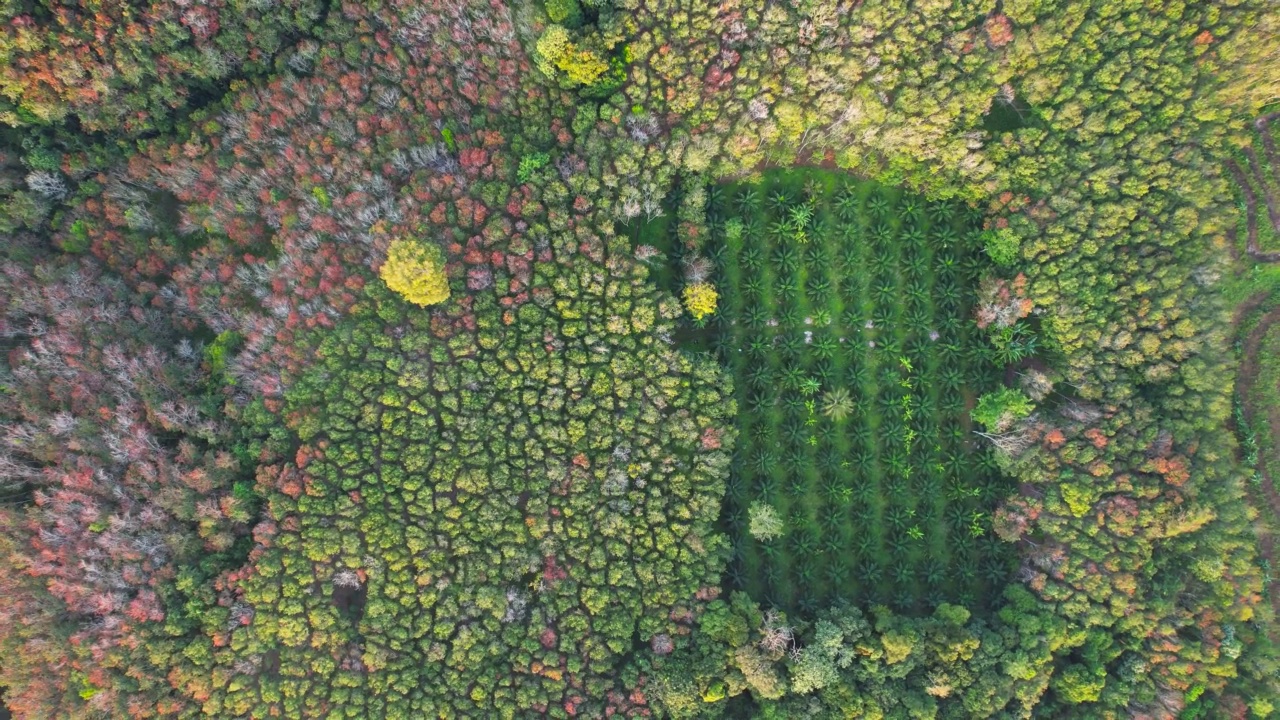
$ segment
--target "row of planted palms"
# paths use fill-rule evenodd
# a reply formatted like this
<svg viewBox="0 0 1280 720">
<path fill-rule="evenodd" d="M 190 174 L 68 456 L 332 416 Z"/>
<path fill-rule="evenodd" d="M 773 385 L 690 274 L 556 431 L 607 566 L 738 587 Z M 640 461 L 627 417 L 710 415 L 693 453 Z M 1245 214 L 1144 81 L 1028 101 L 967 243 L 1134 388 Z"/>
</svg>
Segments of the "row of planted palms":
<svg viewBox="0 0 1280 720">
<path fill-rule="evenodd" d="M 980 604 L 1007 578 L 1009 553 L 989 532 L 989 508 L 1009 491 L 988 452 L 975 442 L 967 414 L 974 398 L 999 381 L 987 345 L 974 326 L 970 313 L 977 267 L 968 209 L 903 197 L 895 190 L 815 171 L 768 175 L 762 184 L 722 188 L 713 199 L 710 278 L 721 292 L 720 312 L 713 322 L 714 348 L 735 376 L 739 404 L 739 441 L 725 511 L 726 528 L 736 542 L 728 580 L 772 605 L 807 611 L 839 598 L 889 603 L 905 611 L 918 611 L 946 600 Z"/>
</svg>

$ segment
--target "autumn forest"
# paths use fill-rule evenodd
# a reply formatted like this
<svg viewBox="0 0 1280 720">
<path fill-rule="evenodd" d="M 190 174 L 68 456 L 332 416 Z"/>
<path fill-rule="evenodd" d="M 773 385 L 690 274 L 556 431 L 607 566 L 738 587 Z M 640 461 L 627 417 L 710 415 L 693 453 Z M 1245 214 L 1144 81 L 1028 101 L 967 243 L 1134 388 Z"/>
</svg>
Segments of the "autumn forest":
<svg viewBox="0 0 1280 720">
<path fill-rule="evenodd" d="M 536 0 L 95 0 L 0 0 L 0 714 L 25 719 L 203 718 L 1194 719 L 1280 717 L 1280 587 L 1275 576 L 1280 496 L 1280 12 L 1268 0 Z"/>
</svg>

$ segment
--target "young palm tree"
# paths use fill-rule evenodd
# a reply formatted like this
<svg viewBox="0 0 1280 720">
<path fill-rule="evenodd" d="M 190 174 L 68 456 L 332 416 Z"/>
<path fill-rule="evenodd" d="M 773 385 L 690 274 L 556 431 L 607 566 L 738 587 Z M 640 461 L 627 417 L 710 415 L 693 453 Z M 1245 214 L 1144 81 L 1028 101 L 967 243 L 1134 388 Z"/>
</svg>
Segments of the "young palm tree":
<svg viewBox="0 0 1280 720">
<path fill-rule="evenodd" d="M 923 215 L 923 209 L 919 201 L 913 198 L 907 198 L 898 205 L 898 212 L 904 219 L 917 220 Z"/>
<path fill-rule="evenodd" d="M 912 543 L 905 533 L 893 533 L 888 543 L 889 550 L 892 557 L 896 559 L 902 559 L 908 556 L 912 548 Z"/>
<path fill-rule="evenodd" d="M 826 571 L 826 578 L 833 587 L 839 587 L 844 585 L 848 580 L 850 575 L 848 565 L 843 562 L 841 558 L 838 558 L 828 565 Z"/>
<path fill-rule="evenodd" d="M 855 408 L 853 400 L 848 390 L 843 387 L 838 387 L 823 393 L 822 404 L 822 413 L 827 417 L 837 422 L 842 421 L 850 416 Z"/>
<path fill-rule="evenodd" d="M 782 385 L 791 388 L 800 387 L 800 384 L 805 378 L 804 368 L 798 365 L 790 365 L 786 370 L 782 370 Z M 781 343 L 783 352 L 795 352 L 796 348 L 792 347 L 785 341 Z"/>
<path fill-rule="evenodd" d="M 893 275 L 893 270 L 897 269 L 897 259 L 887 252 L 881 251 L 871 253 L 867 263 L 871 271 L 877 278 L 886 279 L 892 279 Z"/>
<path fill-rule="evenodd" d="M 830 335 L 824 335 L 813 342 L 812 347 L 813 354 L 824 361 L 829 361 L 834 355 L 838 347 L 838 343 L 836 339 Z M 829 369 L 826 374 L 830 375 L 834 369 Z M 829 367 L 829 362 L 824 365 Z"/>
<path fill-rule="evenodd" d="M 810 398 L 818 393 L 821 388 L 822 383 L 818 377 L 808 376 L 799 384 L 798 389 L 801 395 Z"/>
<path fill-rule="evenodd" d="M 766 308 L 760 305 L 754 305 L 748 308 L 743 315 L 743 321 L 746 326 L 753 329 L 759 329 L 763 328 L 769 319 L 769 314 Z"/>
<path fill-rule="evenodd" d="M 935 225 L 944 223 L 950 220 L 955 210 L 954 206 L 947 202 L 931 202 L 926 205 L 925 213 L 928 217 Z M 944 227 L 950 227 L 945 224 Z"/>
<path fill-rule="evenodd" d="M 815 305 L 820 306 L 825 305 L 832 287 L 830 280 L 824 275 L 812 275 L 808 281 L 808 286 L 809 294 Z"/>
<path fill-rule="evenodd" d="M 989 558 L 981 564 L 980 573 L 984 580 L 994 585 L 1003 583 L 1008 575 L 1008 568 L 1002 563 L 995 558 Z"/>
<path fill-rule="evenodd" d="M 892 226 L 886 223 L 880 223 L 873 228 L 871 232 L 871 238 L 875 249 L 879 251 L 884 251 L 890 248 L 896 236 L 896 232 Z"/>
<path fill-rule="evenodd" d="M 803 191 L 806 198 L 810 201 L 815 198 L 823 196 L 827 194 L 826 189 L 822 181 L 815 177 L 810 177 L 805 183 L 803 187 Z"/>
<path fill-rule="evenodd" d="M 869 371 L 864 360 L 860 358 L 855 358 L 852 357 L 848 359 L 852 364 L 848 365 L 845 371 L 845 378 L 849 385 L 856 387 L 860 387 L 868 381 L 869 377 Z"/>
<path fill-rule="evenodd" d="M 761 450 L 753 457 L 751 465 L 753 470 L 759 475 L 769 475 L 777 465 L 777 456 L 772 452 L 768 450 Z"/>
<path fill-rule="evenodd" d="M 772 368 L 768 364 L 761 363 L 753 366 L 746 374 L 747 383 L 754 389 L 763 389 L 772 385 L 776 382 L 773 376 Z"/>
<path fill-rule="evenodd" d="M 819 543 L 812 533 L 806 530 L 796 533 L 792 538 L 792 551 L 794 555 L 804 558 L 811 558 L 817 551 Z"/>
<path fill-rule="evenodd" d="M 744 511 L 740 508 L 736 508 L 727 512 L 725 516 L 725 523 L 731 532 L 736 532 L 745 528 L 746 522 L 746 516 Z"/>
<path fill-rule="evenodd" d="M 886 305 L 892 302 L 897 294 L 897 289 L 894 284 L 886 282 L 886 283 L 877 284 L 872 291 L 872 299 L 879 305 Z"/>
<path fill-rule="evenodd" d="M 861 267 L 862 263 L 862 253 L 860 248 L 856 245 L 850 245 L 841 250 L 841 262 L 844 270 L 847 272 Z"/>
<path fill-rule="evenodd" d="M 774 262 L 777 267 L 779 272 L 784 275 L 789 275 L 795 272 L 799 266 L 799 254 L 793 246 L 783 245 L 774 250 Z"/>
<path fill-rule="evenodd" d="M 747 214 L 759 204 L 760 200 L 760 194 L 758 190 L 752 187 L 748 187 L 738 193 L 734 200 L 737 207 L 743 214 Z"/>
<path fill-rule="evenodd" d="M 910 329 L 922 335 L 928 332 L 929 327 L 931 323 L 931 315 L 926 307 L 913 303 L 914 307 L 908 312 L 905 319 L 907 324 Z"/>
<path fill-rule="evenodd" d="M 790 477 L 786 487 L 788 497 L 794 500 L 797 500 L 804 497 L 808 490 L 807 482 L 803 475 L 799 474 L 795 474 Z"/>
<path fill-rule="evenodd" d="M 768 235 L 771 242 L 781 246 L 785 246 L 790 238 L 793 230 L 792 226 L 784 219 L 779 218 L 769 223 L 768 228 Z"/>
<path fill-rule="evenodd" d="M 856 194 L 851 188 L 842 192 L 836 199 L 834 204 L 836 215 L 843 221 L 848 222 L 852 220 L 857 216 L 860 209 L 860 203 Z"/>
<path fill-rule="evenodd" d="M 743 568 L 740 563 L 732 563 L 726 571 L 726 576 L 727 584 L 731 587 L 741 589 L 745 586 L 746 576 Z"/>
<path fill-rule="evenodd" d="M 768 363 L 768 358 L 773 349 L 771 342 L 766 338 L 743 331 L 739 340 L 739 349 L 745 350 L 745 354 L 741 359 L 744 365 Z M 741 345 L 745 342 L 745 348 Z"/>
<path fill-rule="evenodd" d="M 927 234 L 925 230 L 917 225 L 904 226 L 902 231 L 899 235 L 899 239 L 908 247 L 919 250 L 924 247 L 927 240 Z M 919 257 L 920 253 L 916 253 L 912 256 Z"/>
<path fill-rule="evenodd" d="M 813 206 L 806 202 L 790 207 L 787 214 L 788 222 L 793 233 L 804 231 L 809 228 L 814 216 L 814 210 Z"/>
<path fill-rule="evenodd" d="M 776 496 L 778 488 L 778 480 L 771 474 L 762 475 L 757 478 L 757 483 L 760 490 L 760 495 L 767 498 Z"/>
</svg>

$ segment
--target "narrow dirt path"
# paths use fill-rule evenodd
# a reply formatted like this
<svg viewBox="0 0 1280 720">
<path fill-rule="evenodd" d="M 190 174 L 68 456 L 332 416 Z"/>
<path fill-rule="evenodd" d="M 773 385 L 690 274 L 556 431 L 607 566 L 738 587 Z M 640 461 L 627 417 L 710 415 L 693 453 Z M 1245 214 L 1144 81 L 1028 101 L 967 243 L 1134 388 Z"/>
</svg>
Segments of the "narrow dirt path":
<svg viewBox="0 0 1280 720">
<path fill-rule="evenodd" d="M 1253 148 L 1248 147 L 1243 150 L 1250 163 L 1250 169 L 1252 174 L 1263 194 L 1262 199 L 1266 206 L 1268 219 L 1274 229 L 1280 230 L 1280 210 L 1277 210 L 1277 201 L 1275 196 L 1270 190 L 1271 185 L 1263 173 L 1262 166 Z M 1270 139 L 1268 134 L 1265 139 Z M 1272 157 L 1268 156 L 1269 162 Z"/>
<path fill-rule="evenodd" d="M 1271 121 L 1280 115 L 1280 113 L 1258 118 L 1255 122 L 1256 127 L 1262 140 L 1264 151 L 1267 157 L 1273 172 L 1280 172 L 1280 153 L 1278 153 L 1273 136 L 1271 135 L 1269 126 Z"/>
<path fill-rule="evenodd" d="M 1226 162 L 1228 168 L 1244 196 L 1245 203 L 1247 235 L 1246 250 L 1250 257 L 1256 261 L 1269 263 L 1280 262 L 1280 252 L 1264 252 L 1260 250 L 1258 239 L 1258 199 L 1252 188 L 1244 171 L 1235 160 L 1231 159 Z"/>
<path fill-rule="evenodd" d="M 1247 402 L 1243 402 L 1257 382 L 1260 368 L 1259 352 L 1264 339 L 1273 324 L 1280 322 L 1280 307 L 1269 311 L 1261 317 L 1256 327 L 1243 338 L 1241 362 L 1236 377 L 1236 390 L 1243 403 L 1243 410 L 1246 421 L 1252 425 L 1254 421 L 1252 410 Z M 1259 510 L 1263 512 L 1270 510 L 1270 518 L 1265 518 L 1258 526 L 1259 552 L 1267 559 L 1274 571 L 1277 567 L 1276 556 L 1276 539 L 1273 532 L 1274 518 L 1280 518 L 1280 495 L 1265 463 L 1260 463 L 1258 469 L 1262 475 L 1262 483 L 1248 490 Z M 1269 293 L 1259 293 L 1240 305 L 1236 310 L 1232 323 L 1237 327 L 1268 298 Z M 1280 437 L 1276 436 L 1280 428 L 1280 408 L 1267 408 L 1268 424 L 1262 431 L 1273 435 L 1273 447 L 1280 447 Z M 1280 617 L 1280 590 L 1268 593 L 1274 611 Z"/>
</svg>

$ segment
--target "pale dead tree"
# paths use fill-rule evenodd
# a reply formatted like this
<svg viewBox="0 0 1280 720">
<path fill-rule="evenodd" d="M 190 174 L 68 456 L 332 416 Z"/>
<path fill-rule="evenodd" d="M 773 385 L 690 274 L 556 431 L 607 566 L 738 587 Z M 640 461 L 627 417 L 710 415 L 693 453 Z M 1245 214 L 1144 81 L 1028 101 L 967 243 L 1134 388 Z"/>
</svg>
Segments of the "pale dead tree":
<svg viewBox="0 0 1280 720">
<path fill-rule="evenodd" d="M 1033 444 L 1033 440 L 1030 433 L 1022 428 L 1017 428 L 1005 433 L 987 433 L 975 431 L 977 435 L 989 441 L 998 450 L 1011 457 L 1016 457 Z"/>
<path fill-rule="evenodd" d="M 630 137 L 640 143 L 646 143 L 660 133 L 660 127 L 657 118 L 648 112 L 641 114 L 628 116 L 626 123 Z"/>
<path fill-rule="evenodd" d="M 353 122 L 345 118 L 339 117 L 330 124 L 330 128 L 334 131 L 339 140 L 345 143 L 353 143 L 358 137 L 357 128 Z"/>
<path fill-rule="evenodd" d="M 529 598 L 526 594 L 514 588 L 509 588 L 506 592 L 506 599 L 507 605 L 502 622 L 507 623 L 517 622 L 524 619 L 526 612 Z"/>
<path fill-rule="evenodd" d="M 399 173 L 406 174 L 410 172 L 413 168 L 409 156 L 403 150 L 397 149 L 391 153 L 390 162 L 393 168 Z"/>
<path fill-rule="evenodd" d="M 772 654 L 779 654 L 793 647 L 794 639 L 794 631 L 791 627 L 781 623 L 780 614 L 775 610 L 771 609 L 765 613 L 761 639 L 758 645 L 764 650 Z"/>
<path fill-rule="evenodd" d="M 335 572 L 331 580 L 335 587 L 339 587 L 355 589 L 361 587 L 361 582 L 358 575 L 355 571 L 347 568 Z"/>
<path fill-rule="evenodd" d="M 155 220 L 148 208 L 142 205 L 136 205 L 126 208 L 124 215 L 125 223 L 130 229 L 138 231 L 155 229 Z"/>
<path fill-rule="evenodd" d="M 665 214 L 662 204 L 663 195 L 656 187 L 651 184 L 645 188 L 642 204 L 642 208 L 646 221 L 652 221 Z"/>
<path fill-rule="evenodd" d="M 287 64 L 290 70 L 299 75 L 310 73 L 314 67 L 315 59 L 318 54 L 319 48 L 318 44 L 309 42 L 305 42 L 300 44 L 295 52 L 288 57 Z"/>
<path fill-rule="evenodd" d="M 62 411 L 53 415 L 48 422 L 48 426 L 51 433 L 59 437 L 64 437 L 69 434 L 75 429 L 77 421 L 69 412 Z"/>
<path fill-rule="evenodd" d="M 1033 368 L 1024 373 L 1019 373 L 1019 385 L 1032 399 L 1038 402 L 1042 400 L 1052 392 L 1054 383 L 1046 373 Z"/>
<path fill-rule="evenodd" d="M 1103 413 L 1100 409 L 1093 405 L 1073 400 L 1062 405 L 1059 409 L 1059 413 L 1066 418 L 1086 425 L 1090 425 L 1102 418 Z"/>
<path fill-rule="evenodd" d="M 675 647 L 674 643 L 671 637 L 665 633 L 654 635 L 651 641 L 651 648 L 654 653 L 660 656 L 667 655 L 674 651 Z"/>
<path fill-rule="evenodd" d="M 65 182 L 59 174 L 54 172 L 40 170 L 29 173 L 26 177 L 27 186 L 33 191 L 47 198 L 54 200 L 59 200 L 66 196 L 68 189 Z"/>
<path fill-rule="evenodd" d="M 216 48 L 211 46 L 206 46 L 201 49 L 199 62 L 209 77 L 223 78 L 230 74 L 235 66 L 234 59 Z M 207 26 L 209 21 L 202 14 L 199 19 Z"/>
<path fill-rule="evenodd" d="M 43 473 L 39 468 L 31 466 L 17 460 L 5 450 L 0 449 L 0 488 L 14 489 L 26 482 L 40 478 Z"/>
<path fill-rule="evenodd" d="M 123 204 L 133 204 L 147 201 L 147 191 L 151 189 L 134 182 L 127 182 L 115 177 L 108 181 L 103 194 L 108 198 Z"/>
<path fill-rule="evenodd" d="M 618 207 L 618 214 L 624 222 L 630 221 L 641 214 L 641 203 L 639 197 L 634 195 L 630 195 L 623 198 Z"/>
<path fill-rule="evenodd" d="M 374 101 L 383 108 L 389 110 L 396 107 L 401 97 L 401 93 L 399 89 L 393 86 L 383 85 L 373 92 Z"/>
<path fill-rule="evenodd" d="M 706 257 L 699 255 L 692 255 L 683 260 L 685 280 L 688 284 L 695 284 L 705 282 L 711 275 L 714 269 L 714 264 Z"/>
<path fill-rule="evenodd" d="M 634 252 L 634 256 L 637 261 L 646 262 L 654 258 L 662 257 L 662 252 L 652 245 L 639 245 Z"/>
</svg>

